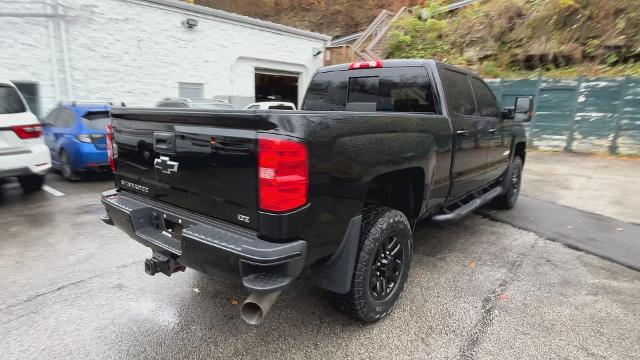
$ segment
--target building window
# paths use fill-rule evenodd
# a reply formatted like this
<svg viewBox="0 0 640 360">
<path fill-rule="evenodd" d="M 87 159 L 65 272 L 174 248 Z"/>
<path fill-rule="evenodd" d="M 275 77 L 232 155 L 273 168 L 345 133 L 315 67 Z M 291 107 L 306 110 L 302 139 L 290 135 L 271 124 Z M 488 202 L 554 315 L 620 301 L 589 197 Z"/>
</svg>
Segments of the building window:
<svg viewBox="0 0 640 360">
<path fill-rule="evenodd" d="M 21 93 L 25 99 L 32 113 L 33 113 L 40 118 L 40 104 L 38 84 L 33 82 L 12 81 Z"/>
<path fill-rule="evenodd" d="M 185 83 L 181 82 L 178 83 L 179 89 L 179 97 L 183 98 L 192 99 L 204 99 L 204 84 L 200 83 Z"/>
</svg>

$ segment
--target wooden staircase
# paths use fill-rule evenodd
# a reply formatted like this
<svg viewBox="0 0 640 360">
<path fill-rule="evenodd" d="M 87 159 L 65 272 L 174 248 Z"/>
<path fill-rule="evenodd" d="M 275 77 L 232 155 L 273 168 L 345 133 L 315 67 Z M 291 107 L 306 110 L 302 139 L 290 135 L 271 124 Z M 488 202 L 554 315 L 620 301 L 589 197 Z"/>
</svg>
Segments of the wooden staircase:
<svg viewBox="0 0 640 360">
<path fill-rule="evenodd" d="M 396 13 L 385 9 L 379 14 L 363 32 L 349 35 L 332 41 L 332 45 L 325 48 L 325 53 L 324 58 L 325 66 L 330 65 L 358 61 L 372 61 L 384 59 L 386 55 L 384 39 L 391 26 L 395 20 L 402 16 L 414 12 L 411 8 L 404 7 Z M 437 13 L 454 11 L 483 0 L 461 0 L 442 7 Z"/>
<path fill-rule="evenodd" d="M 408 7 L 404 7 L 396 13 L 388 10 L 383 10 L 370 24 L 363 32 L 359 33 L 356 41 L 351 44 L 343 44 L 327 47 L 325 50 L 325 65 L 329 65 L 347 62 L 360 61 L 373 61 L 382 59 L 385 57 L 383 40 L 393 22 L 399 17 L 410 11 Z"/>
</svg>

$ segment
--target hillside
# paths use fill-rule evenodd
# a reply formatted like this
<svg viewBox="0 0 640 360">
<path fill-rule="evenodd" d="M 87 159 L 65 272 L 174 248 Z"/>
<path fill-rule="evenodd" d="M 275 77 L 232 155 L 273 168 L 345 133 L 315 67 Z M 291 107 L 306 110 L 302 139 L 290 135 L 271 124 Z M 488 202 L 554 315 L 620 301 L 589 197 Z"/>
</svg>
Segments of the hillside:
<svg viewBox="0 0 640 360">
<path fill-rule="evenodd" d="M 416 15 L 401 19 L 389 34 L 387 43 L 388 57 L 436 58 L 447 62 L 469 66 L 486 76 L 526 76 L 543 73 L 547 76 L 568 77 L 583 75 L 640 75 L 640 0 L 486 0 L 451 14 L 439 14 L 423 20 Z M 438 4 L 434 3 L 425 10 L 432 14 L 437 13 Z M 418 10 L 415 14 L 426 13 Z"/>
<path fill-rule="evenodd" d="M 242 1 L 232 0 L 194 0 L 196 4 L 207 6 L 218 9 L 308 30 L 335 36 L 350 34 L 365 29 L 374 18 L 384 9 L 397 10 L 404 6 L 413 6 L 422 4 L 422 0 L 360 0 L 356 1 L 348 0 L 246 0 Z"/>
<path fill-rule="evenodd" d="M 543 75 L 552 77 L 640 75 L 640 0 L 485 0 L 451 13 L 437 13 L 442 5 L 454 0 L 274 0 L 193 0 L 198 4 L 334 36 L 345 35 L 364 30 L 382 9 L 397 10 L 404 6 L 415 8 L 413 14 L 398 21 L 388 34 L 386 42 L 387 58 L 433 58 L 469 67 L 486 76 L 523 77 Z"/>
</svg>

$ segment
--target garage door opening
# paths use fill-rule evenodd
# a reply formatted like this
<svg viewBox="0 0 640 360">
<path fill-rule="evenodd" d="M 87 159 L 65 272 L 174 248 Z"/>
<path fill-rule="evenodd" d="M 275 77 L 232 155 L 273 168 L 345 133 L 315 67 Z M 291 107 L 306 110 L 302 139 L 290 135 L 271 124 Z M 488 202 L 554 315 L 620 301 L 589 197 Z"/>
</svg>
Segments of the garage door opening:
<svg viewBox="0 0 640 360">
<path fill-rule="evenodd" d="M 268 70 L 260 70 L 256 69 L 255 78 L 255 96 L 256 102 L 271 101 L 282 101 L 291 102 L 297 105 L 298 103 L 298 75 L 293 73 L 286 73 Z"/>
</svg>

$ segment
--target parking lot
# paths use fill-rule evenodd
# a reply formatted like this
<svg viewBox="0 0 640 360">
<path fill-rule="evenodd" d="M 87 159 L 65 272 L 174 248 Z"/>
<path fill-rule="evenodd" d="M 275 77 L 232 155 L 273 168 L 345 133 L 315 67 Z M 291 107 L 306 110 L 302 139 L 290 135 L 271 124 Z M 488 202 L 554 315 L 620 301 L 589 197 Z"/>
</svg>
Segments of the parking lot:
<svg viewBox="0 0 640 360">
<path fill-rule="evenodd" d="M 505 224 L 474 215 L 452 226 L 420 225 L 415 234 L 415 246 L 410 278 L 401 301 L 389 318 L 372 325 L 357 324 L 332 307 L 330 295 L 311 285 L 306 274 L 287 289 L 261 326 L 246 325 L 238 315 L 239 304 L 247 295 L 240 285 L 209 277 L 190 270 L 168 278 L 162 275 L 151 277 L 143 272 L 143 261 L 150 252 L 113 227 L 105 225 L 98 219 L 102 212 L 98 193 L 112 187 L 111 179 L 96 177 L 83 182 L 68 183 L 56 174 L 48 174 L 47 183 L 53 191 L 22 195 L 16 183 L 3 184 L 0 224 L 2 233 L 0 266 L 6 271 L 0 278 L 0 344 L 4 358 L 226 358 L 458 358 L 632 358 L 640 352 L 640 272 L 567 247 Z"/>
</svg>

